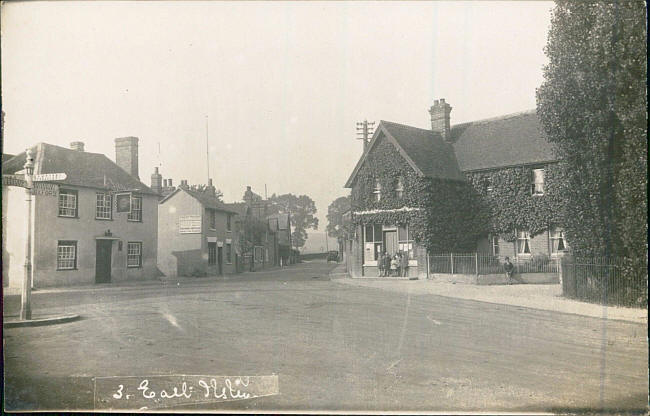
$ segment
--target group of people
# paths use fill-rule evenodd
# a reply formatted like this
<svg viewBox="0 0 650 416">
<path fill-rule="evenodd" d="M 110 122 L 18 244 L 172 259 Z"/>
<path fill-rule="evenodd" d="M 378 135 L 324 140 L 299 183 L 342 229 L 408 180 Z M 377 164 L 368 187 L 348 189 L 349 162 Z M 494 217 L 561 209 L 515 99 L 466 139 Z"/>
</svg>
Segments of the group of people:
<svg viewBox="0 0 650 416">
<path fill-rule="evenodd" d="M 393 257 L 385 251 L 378 260 L 380 277 L 388 277 L 393 276 L 404 277 L 408 277 L 408 253 L 400 252 L 395 253 Z"/>
</svg>

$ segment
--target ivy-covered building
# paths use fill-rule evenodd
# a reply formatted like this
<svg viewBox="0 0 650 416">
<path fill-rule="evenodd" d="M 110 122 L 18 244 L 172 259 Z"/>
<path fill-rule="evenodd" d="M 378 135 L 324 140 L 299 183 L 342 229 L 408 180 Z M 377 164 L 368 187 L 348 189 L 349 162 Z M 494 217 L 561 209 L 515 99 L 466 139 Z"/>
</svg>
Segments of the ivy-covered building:
<svg viewBox="0 0 650 416">
<path fill-rule="evenodd" d="M 544 138 L 535 110 L 450 126 L 451 106 L 441 98 L 430 109 L 432 130 L 381 121 L 345 186 L 351 189 L 351 218 L 353 231 L 348 246 L 348 266 L 352 276 L 377 276 L 379 272 L 377 260 L 382 253 L 405 252 L 409 257 L 409 277 L 426 277 L 426 253 L 455 252 L 478 252 L 489 253 L 500 258 L 507 256 L 525 259 L 536 255 L 551 256 L 561 255 L 567 246 L 561 227 L 561 183 L 555 180 L 560 166 L 551 146 Z"/>
</svg>

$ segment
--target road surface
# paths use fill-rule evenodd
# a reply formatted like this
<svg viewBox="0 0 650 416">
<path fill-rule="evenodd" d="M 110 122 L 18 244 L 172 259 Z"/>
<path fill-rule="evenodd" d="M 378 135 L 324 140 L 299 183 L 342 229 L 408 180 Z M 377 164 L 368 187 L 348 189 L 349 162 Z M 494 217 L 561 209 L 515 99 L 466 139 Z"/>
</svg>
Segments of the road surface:
<svg viewBox="0 0 650 416">
<path fill-rule="evenodd" d="M 81 321 L 51 326 L 5 329 L 4 334 L 6 409 L 94 409 L 93 377 L 195 374 L 224 375 L 278 375 L 280 394 L 261 398 L 188 406 L 187 410 L 222 410 L 457 411 L 577 411 L 588 409 L 614 411 L 647 409 L 648 369 L 647 329 L 644 325 L 428 295 L 409 295 L 339 284 L 327 277 L 334 264 L 312 262 L 274 271 L 249 273 L 221 281 L 201 281 L 178 285 L 153 285 L 33 294 L 35 312 L 82 314 Z"/>
</svg>

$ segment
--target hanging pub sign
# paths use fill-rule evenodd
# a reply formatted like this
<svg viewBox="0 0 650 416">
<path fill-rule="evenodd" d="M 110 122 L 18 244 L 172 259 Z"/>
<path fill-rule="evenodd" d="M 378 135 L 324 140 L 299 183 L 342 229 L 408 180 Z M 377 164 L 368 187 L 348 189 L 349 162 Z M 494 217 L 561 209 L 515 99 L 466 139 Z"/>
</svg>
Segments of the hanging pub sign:
<svg viewBox="0 0 650 416">
<path fill-rule="evenodd" d="M 121 213 L 131 213 L 131 193 L 115 193 L 116 208 L 116 212 Z"/>
</svg>

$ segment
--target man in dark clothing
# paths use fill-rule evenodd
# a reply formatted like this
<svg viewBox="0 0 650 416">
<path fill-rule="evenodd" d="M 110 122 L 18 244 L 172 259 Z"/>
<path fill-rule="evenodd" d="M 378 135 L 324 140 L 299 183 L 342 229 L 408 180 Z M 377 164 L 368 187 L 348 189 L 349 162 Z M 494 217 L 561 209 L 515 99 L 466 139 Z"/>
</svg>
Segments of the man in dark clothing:
<svg viewBox="0 0 650 416">
<path fill-rule="evenodd" d="M 382 259 L 384 266 L 385 273 L 384 275 L 385 277 L 389 277 L 390 276 L 391 268 L 391 256 L 386 252 L 383 257 Z"/>
<path fill-rule="evenodd" d="M 378 260 L 379 276 L 380 277 L 384 277 L 385 271 L 385 265 L 384 267 L 385 261 L 384 263 L 385 251 L 384 253 L 380 253 Z"/>
<path fill-rule="evenodd" d="M 512 277 L 514 270 L 514 266 L 510 261 L 509 257 L 505 257 L 504 269 L 508 283 L 509 284 L 513 283 L 512 282 Z"/>
<path fill-rule="evenodd" d="M 402 252 L 401 255 L 400 261 L 401 277 L 407 277 L 408 275 L 408 253 L 406 252 Z"/>
</svg>

